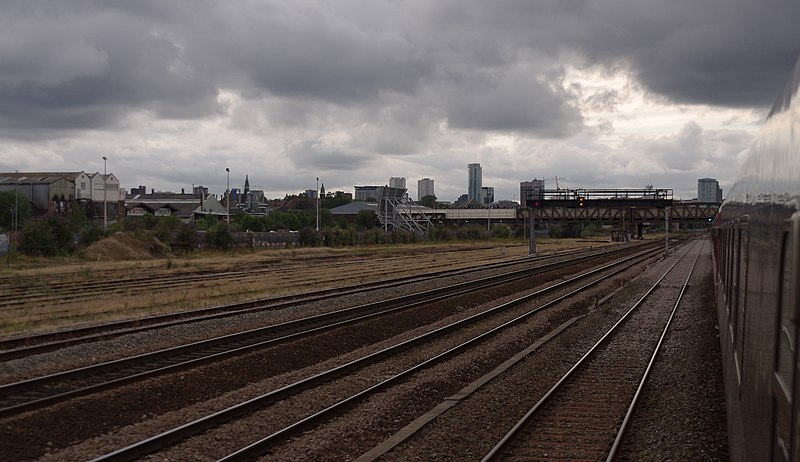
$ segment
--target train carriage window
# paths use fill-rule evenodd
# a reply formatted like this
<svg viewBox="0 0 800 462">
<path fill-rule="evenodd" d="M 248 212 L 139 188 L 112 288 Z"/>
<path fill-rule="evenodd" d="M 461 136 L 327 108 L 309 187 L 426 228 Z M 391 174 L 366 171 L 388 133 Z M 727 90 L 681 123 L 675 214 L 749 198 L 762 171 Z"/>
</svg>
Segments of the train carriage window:
<svg viewBox="0 0 800 462">
<path fill-rule="evenodd" d="M 794 249 L 793 240 L 790 233 L 786 232 L 783 236 L 781 262 L 781 284 L 779 294 L 780 300 L 778 334 L 778 342 L 776 356 L 776 375 L 784 392 L 788 396 L 793 387 L 794 355 L 796 344 L 796 333 L 793 310 L 791 304 L 792 281 L 791 276 L 791 260 Z"/>
<path fill-rule="evenodd" d="M 800 213 L 796 213 L 785 228 L 781 240 L 781 248 L 778 299 L 779 303 L 777 324 L 774 375 L 776 384 L 773 388 L 773 460 L 789 460 L 789 452 L 792 446 L 792 408 L 797 359 L 796 351 L 798 313 L 797 283 L 800 276 L 797 269 L 798 261 L 797 253 L 800 249 L 797 242 L 800 238 Z"/>
<path fill-rule="evenodd" d="M 739 253 L 741 234 L 738 222 L 732 227 L 731 248 L 730 281 L 728 288 L 728 304 L 730 308 L 729 313 L 729 325 L 731 342 L 735 341 L 735 331 L 736 313 L 738 290 L 738 274 L 740 262 L 739 257 Z"/>
<path fill-rule="evenodd" d="M 723 297 L 723 303 L 726 309 L 726 313 L 729 315 L 726 290 L 728 282 L 727 283 L 728 263 L 728 230 L 724 227 L 721 231 L 722 240 L 721 241 L 721 267 L 720 271 L 721 289 L 721 293 Z"/>
<path fill-rule="evenodd" d="M 745 318 L 747 298 L 747 286 L 749 255 L 749 229 L 748 218 L 745 216 L 742 221 L 740 232 L 740 255 L 738 291 L 737 300 L 738 300 L 736 312 L 734 350 L 739 372 L 739 379 L 741 384 L 741 377 L 743 369 L 744 335 Z"/>
<path fill-rule="evenodd" d="M 727 242 L 728 250 L 728 255 L 726 271 L 726 283 L 725 287 L 726 291 L 726 307 L 730 317 L 730 311 L 732 306 L 732 302 L 733 276 L 735 260 L 734 250 L 735 246 L 735 238 L 734 229 L 731 227 L 728 231 L 728 238 Z"/>
</svg>

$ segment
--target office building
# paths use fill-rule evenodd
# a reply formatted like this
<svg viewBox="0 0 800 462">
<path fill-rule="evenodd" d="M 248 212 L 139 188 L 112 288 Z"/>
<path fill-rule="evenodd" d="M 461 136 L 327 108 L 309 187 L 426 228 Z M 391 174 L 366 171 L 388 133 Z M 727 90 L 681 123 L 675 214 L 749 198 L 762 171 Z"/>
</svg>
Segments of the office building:
<svg viewBox="0 0 800 462">
<path fill-rule="evenodd" d="M 545 188 L 545 184 L 544 180 L 532 179 L 534 180 L 520 182 L 520 204 L 524 206 L 527 200 L 538 199 Z"/>
<path fill-rule="evenodd" d="M 434 180 L 427 178 L 422 179 L 418 180 L 418 201 L 421 201 L 423 197 L 428 196 L 435 196 L 434 185 Z"/>
<path fill-rule="evenodd" d="M 482 187 L 481 190 L 482 203 L 486 205 L 488 205 L 494 202 L 494 187 Z"/>
<path fill-rule="evenodd" d="M 717 180 L 710 178 L 703 178 L 698 180 L 697 192 L 698 202 L 711 202 L 722 203 L 722 191 Z"/>
<path fill-rule="evenodd" d="M 482 203 L 481 197 L 482 179 L 482 170 L 479 163 L 468 164 L 468 200 L 477 202 L 478 203 Z"/>
</svg>

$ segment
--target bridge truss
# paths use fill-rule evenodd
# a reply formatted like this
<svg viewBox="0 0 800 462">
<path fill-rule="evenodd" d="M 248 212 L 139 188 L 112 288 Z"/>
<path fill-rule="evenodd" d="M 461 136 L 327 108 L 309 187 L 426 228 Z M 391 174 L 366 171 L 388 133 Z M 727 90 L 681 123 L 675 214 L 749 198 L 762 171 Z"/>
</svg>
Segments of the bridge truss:
<svg viewBox="0 0 800 462">
<path fill-rule="evenodd" d="M 719 203 L 677 202 L 673 202 L 669 205 L 657 203 L 646 204 L 636 201 L 632 201 L 628 204 L 619 201 L 609 202 L 598 200 L 594 201 L 587 201 L 583 207 L 549 204 L 532 208 L 535 220 L 539 222 L 599 222 L 603 223 L 642 222 L 649 222 L 664 221 L 668 212 L 670 222 L 706 222 L 715 215 L 719 207 Z"/>
</svg>

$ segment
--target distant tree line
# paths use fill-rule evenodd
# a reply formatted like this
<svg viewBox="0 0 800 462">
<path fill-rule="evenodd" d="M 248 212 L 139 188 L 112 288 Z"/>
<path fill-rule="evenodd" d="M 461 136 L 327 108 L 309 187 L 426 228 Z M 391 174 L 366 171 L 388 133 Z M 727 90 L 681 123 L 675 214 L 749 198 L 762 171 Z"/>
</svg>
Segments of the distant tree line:
<svg viewBox="0 0 800 462">
<path fill-rule="evenodd" d="M 16 198 L 19 209 L 17 218 L 18 230 L 13 250 L 34 256 L 64 256 L 76 253 L 102 238 L 120 232 L 152 235 L 179 253 L 192 252 L 200 247 L 219 250 L 229 250 L 237 245 L 236 233 L 279 232 L 297 232 L 297 243 L 301 246 L 325 246 L 334 247 L 376 244 L 409 243 L 427 241 L 484 240 L 490 237 L 505 239 L 513 237 L 512 229 L 505 224 L 493 224 L 490 232 L 482 225 L 470 224 L 455 228 L 439 225 L 431 227 L 425 235 L 402 230 L 385 231 L 379 227 L 374 211 L 361 211 L 351 220 L 332 215 L 329 209 L 351 202 L 343 193 L 336 192 L 320 200 L 320 230 L 316 231 L 317 219 L 315 200 L 298 195 L 295 209 L 285 211 L 277 210 L 261 216 L 238 212 L 232 215 L 230 225 L 211 216 L 198 219 L 192 223 L 185 223 L 176 216 L 157 217 L 151 214 L 121 219 L 104 229 L 101 222 L 89 219 L 86 211 L 75 206 L 64 216 L 46 216 L 33 219 L 29 201 L 20 195 Z M 15 202 L 14 191 L 2 191 L 0 195 L 0 232 L 12 231 L 14 225 L 11 210 Z"/>
</svg>

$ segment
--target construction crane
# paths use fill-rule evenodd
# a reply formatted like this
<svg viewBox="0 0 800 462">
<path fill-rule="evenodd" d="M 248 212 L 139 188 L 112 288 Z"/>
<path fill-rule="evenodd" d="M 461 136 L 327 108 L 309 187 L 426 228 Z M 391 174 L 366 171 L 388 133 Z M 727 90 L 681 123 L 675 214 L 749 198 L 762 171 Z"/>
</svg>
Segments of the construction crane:
<svg viewBox="0 0 800 462">
<path fill-rule="evenodd" d="M 556 190 L 560 190 L 559 183 L 559 178 L 556 176 L 548 178 L 543 178 L 540 180 L 544 181 L 551 180 L 555 180 L 556 186 Z M 569 180 L 569 178 L 563 178 L 562 176 L 562 180 Z"/>
</svg>

